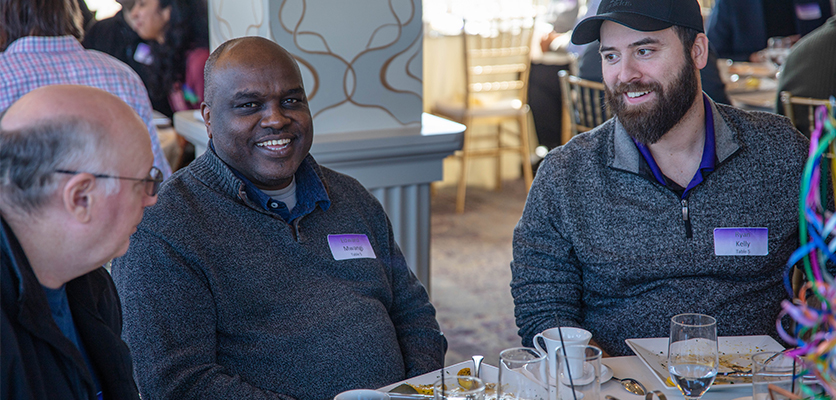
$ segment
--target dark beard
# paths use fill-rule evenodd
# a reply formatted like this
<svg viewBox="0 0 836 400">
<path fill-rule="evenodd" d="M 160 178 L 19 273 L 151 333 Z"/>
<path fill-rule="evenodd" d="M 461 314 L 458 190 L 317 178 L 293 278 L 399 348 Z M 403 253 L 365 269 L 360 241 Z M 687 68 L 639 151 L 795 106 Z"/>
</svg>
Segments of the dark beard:
<svg viewBox="0 0 836 400">
<path fill-rule="evenodd" d="M 605 86 L 606 102 L 623 126 L 629 135 L 642 144 L 649 145 L 657 142 L 672 128 L 678 123 L 691 107 L 698 91 L 697 69 L 691 57 L 686 57 L 686 63 L 681 69 L 676 79 L 667 89 L 657 82 L 646 84 L 638 82 L 624 84 L 620 82 L 611 92 L 609 86 Z M 654 105 L 643 104 L 628 107 L 623 97 L 626 92 L 655 91 L 657 99 Z"/>
</svg>

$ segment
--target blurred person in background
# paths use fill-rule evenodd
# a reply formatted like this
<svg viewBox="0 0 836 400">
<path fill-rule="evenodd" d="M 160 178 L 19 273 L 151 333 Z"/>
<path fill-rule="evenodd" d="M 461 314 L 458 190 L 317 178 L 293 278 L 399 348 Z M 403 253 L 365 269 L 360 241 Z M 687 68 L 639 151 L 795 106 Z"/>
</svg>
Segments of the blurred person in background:
<svg viewBox="0 0 836 400">
<path fill-rule="evenodd" d="M 532 57 L 529 75 L 528 100 L 538 140 L 539 146 L 547 150 L 561 145 L 561 138 L 563 119 L 562 93 L 558 76 L 559 71 L 569 69 L 572 55 L 563 47 L 558 45 L 559 37 L 572 29 L 582 4 L 582 0 L 552 0 L 542 18 L 553 29 L 540 38 L 541 53 L 532 48 Z M 555 48 L 551 47 L 551 43 L 555 43 Z"/>
<path fill-rule="evenodd" d="M 133 27 L 139 37 L 150 43 L 148 89 L 152 97 L 167 97 L 169 109 L 156 109 L 171 118 L 174 112 L 200 108 L 204 93 L 203 68 L 209 55 L 208 42 L 208 18 L 206 3 L 201 0 L 137 0 L 131 10 L 130 18 L 133 22 Z"/>
<path fill-rule="evenodd" d="M 826 23 L 803 38 L 793 47 L 788 56 L 779 77 L 776 105 L 776 111 L 780 114 L 786 114 L 780 98 L 780 91 L 788 91 L 794 96 L 827 99 L 831 96 L 836 96 L 836 16 L 832 16 Z M 795 124 L 803 134 L 809 135 L 810 129 L 806 107 L 794 108 Z"/>
<path fill-rule="evenodd" d="M 143 42 L 133 29 L 130 17 L 130 12 L 135 0 L 116 0 L 123 7 L 114 16 L 95 22 L 91 28 L 87 30 L 82 41 L 84 48 L 98 50 L 107 53 L 132 67 L 135 71 L 139 72 L 135 65 L 141 65 L 137 59 L 135 52 L 137 44 Z"/>
<path fill-rule="evenodd" d="M 583 79 L 599 82 L 603 81 L 600 56 L 598 52 L 599 44 L 597 40 L 591 43 L 583 45 L 576 45 L 570 41 L 573 28 L 584 19 L 596 15 L 600 0 L 586 0 L 584 6 L 575 10 L 575 17 L 570 26 L 565 26 L 565 18 L 554 18 L 554 30 L 541 39 L 540 46 L 544 52 L 551 51 L 556 52 L 565 51 L 575 56 L 578 70 L 578 76 Z M 573 0 L 553 0 L 552 3 L 570 2 Z M 556 6 L 552 5 L 550 10 Z"/>
<path fill-rule="evenodd" d="M 0 113 L 16 100 L 30 91 L 42 86 L 57 84 L 85 85 L 100 88 L 117 96 L 133 108 L 147 126 L 157 168 L 167 177 L 171 174 L 171 169 L 160 144 L 156 129 L 152 121 L 152 111 L 147 92 L 138 75 L 125 64 L 103 53 L 85 50 L 78 41 L 83 37 L 82 20 L 76 0 L 0 0 L 0 81 Z"/>
<path fill-rule="evenodd" d="M 95 17 L 95 13 L 90 10 L 87 5 L 85 0 L 76 0 L 82 17 L 82 24 L 81 26 L 83 31 L 86 32 L 96 21 Z"/>
<path fill-rule="evenodd" d="M 770 37 L 789 37 L 793 43 L 803 36 L 820 26 L 833 14 L 833 6 L 830 0 L 717 0 L 711 12 L 706 29 L 709 40 L 715 48 L 720 58 L 727 58 L 737 61 L 766 62 L 765 52 Z"/>
<path fill-rule="evenodd" d="M 129 66 L 139 75 L 146 87 L 149 85 L 151 55 L 151 46 L 134 31 L 131 16 L 131 10 L 135 2 L 134 0 L 116 0 L 123 8 L 113 16 L 96 22 L 85 34 L 82 44 L 85 48 L 101 51 L 115 57 Z M 167 115 L 171 115 L 171 111 L 166 94 L 156 95 L 149 94 L 153 109 Z"/>
</svg>

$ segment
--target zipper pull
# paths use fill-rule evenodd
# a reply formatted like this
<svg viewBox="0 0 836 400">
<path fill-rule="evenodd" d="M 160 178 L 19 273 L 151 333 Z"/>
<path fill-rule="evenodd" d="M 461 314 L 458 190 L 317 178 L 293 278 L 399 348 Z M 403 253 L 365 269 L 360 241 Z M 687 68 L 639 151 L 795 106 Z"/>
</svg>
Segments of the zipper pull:
<svg viewBox="0 0 836 400">
<path fill-rule="evenodd" d="M 692 238 L 692 228 L 689 217 L 688 200 L 686 199 L 681 199 L 682 211 L 682 218 L 685 224 L 686 234 L 686 238 Z"/>
</svg>

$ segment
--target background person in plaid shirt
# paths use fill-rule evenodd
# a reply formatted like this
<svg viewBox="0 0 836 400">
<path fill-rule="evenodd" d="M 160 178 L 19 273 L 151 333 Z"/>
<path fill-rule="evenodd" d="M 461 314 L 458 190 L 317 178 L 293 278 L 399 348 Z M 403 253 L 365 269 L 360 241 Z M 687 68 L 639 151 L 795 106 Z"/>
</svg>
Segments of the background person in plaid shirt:
<svg viewBox="0 0 836 400">
<path fill-rule="evenodd" d="M 171 169 L 161 148 L 155 127 L 152 121 L 152 112 L 147 92 L 138 75 L 125 64 L 106 54 L 84 49 L 79 42 L 83 34 L 78 4 L 73 0 L 43 0 L 36 2 L 29 0 L 0 0 L 0 77 L 0 112 L 6 109 L 16 100 L 30 91 L 42 86 L 61 84 L 71 84 L 97 87 L 118 96 L 136 111 L 147 127 L 152 144 L 155 166 L 162 171 L 166 179 L 171 173 Z"/>
</svg>

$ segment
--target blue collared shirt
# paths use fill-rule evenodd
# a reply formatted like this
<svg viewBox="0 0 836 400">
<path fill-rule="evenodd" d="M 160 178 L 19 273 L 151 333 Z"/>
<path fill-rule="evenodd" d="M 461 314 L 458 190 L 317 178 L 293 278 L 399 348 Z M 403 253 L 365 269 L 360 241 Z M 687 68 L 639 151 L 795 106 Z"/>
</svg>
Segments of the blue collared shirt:
<svg viewBox="0 0 836 400">
<path fill-rule="evenodd" d="M 714 170 L 716 163 L 715 140 L 715 135 L 713 121 L 713 114 L 710 102 L 705 94 L 703 94 L 704 105 L 705 109 L 705 126 L 706 136 L 701 161 L 698 170 L 692 178 L 687 187 L 683 188 L 675 182 L 666 177 L 661 171 L 647 146 L 633 139 L 639 151 L 642 155 L 656 181 L 662 185 L 670 188 L 680 194 L 682 199 L 686 198 L 689 191 L 701 183 Z"/>
<path fill-rule="evenodd" d="M 81 339 L 73 319 L 66 291 L 66 286 L 62 285 L 59 289 L 53 289 L 42 286 L 50 308 L 53 319 L 61 332 L 74 344 L 81 354 L 87 366 L 92 378 L 97 394 L 97 399 L 102 399 L 101 385 L 88 353 Z M 82 379 L 78 376 L 77 379 Z"/>
<path fill-rule="evenodd" d="M 307 156 L 302 162 L 295 173 L 296 185 L 296 205 L 291 212 L 284 203 L 271 198 L 240 173 L 230 166 L 230 170 L 245 184 L 245 191 L 248 197 L 257 203 L 267 211 L 278 214 L 284 221 L 289 223 L 297 218 L 305 216 L 313 212 L 317 205 L 325 212 L 330 206 L 330 200 L 323 184 L 313 167 L 311 157 Z"/>
</svg>

